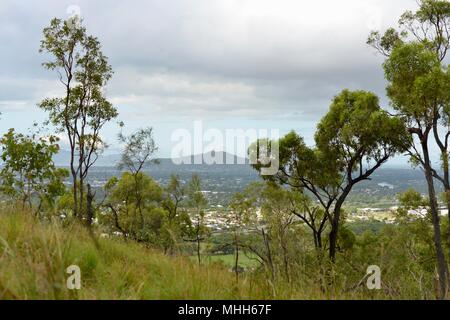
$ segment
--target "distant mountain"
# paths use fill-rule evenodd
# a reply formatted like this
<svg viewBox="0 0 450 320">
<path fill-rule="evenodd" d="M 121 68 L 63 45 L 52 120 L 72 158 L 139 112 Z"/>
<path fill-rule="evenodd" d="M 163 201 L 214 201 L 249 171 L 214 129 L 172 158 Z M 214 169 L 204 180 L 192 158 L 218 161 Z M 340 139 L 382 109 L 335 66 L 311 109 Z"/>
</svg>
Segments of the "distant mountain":
<svg viewBox="0 0 450 320">
<path fill-rule="evenodd" d="M 98 166 L 107 167 L 112 166 L 110 167 L 116 166 L 121 157 L 120 154 L 113 154 L 109 155 L 100 155 L 95 165 Z M 70 160 L 70 151 L 66 150 L 60 150 L 60 152 L 53 157 L 53 160 L 56 166 L 69 166 Z"/>
<path fill-rule="evenodd" d="M 248 165 L 250 160 L 225 152 L 216 152 L 212 151 L 212 152 L 173 159 L 169 158 L 164 158 L 158 159 L 161 165 L 202 165 L 215 164 L 219 165 L 224 164 L 233 164 Z M 107 155 L 100 155 L 95 164 L 98 167 L 113 167 L 117 165 L 121 158 L 121 154 L 111 154 Z M 70 162 L 70 151 L 66 150 L 61 150 L 58 154 L 53 157 L 54 162 L 56 166 L 68 166 Z"/>
<path fill-rule="evenodd" d="M 206 165 L 210 165 L 215 164 L 219 165 L 226 164 L 233 164 L 231 165 L 240 164 L 244 165 L 249 164 L 249 160 L 247 158 L 243 158 L 226 152 L 221 152 L 223 151 L 218 152 L 212 151 L 212 152 L 184 157 L 173 159 L 165 159 L 162 161 L 170 161 L 174 164 L 183 164 Z"/>
</svg>

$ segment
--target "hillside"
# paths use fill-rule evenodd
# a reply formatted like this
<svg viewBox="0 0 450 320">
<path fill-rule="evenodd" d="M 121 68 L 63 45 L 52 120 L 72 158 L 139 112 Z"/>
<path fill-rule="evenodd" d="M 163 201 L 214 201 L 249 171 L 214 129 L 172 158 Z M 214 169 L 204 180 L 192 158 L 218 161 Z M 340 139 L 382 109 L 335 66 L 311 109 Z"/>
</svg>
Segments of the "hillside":
<svg viewBox="0 0 450 320">
<path fill-rule="evenodd" d="M 255 271 L 241 274 L 237 284 L 234 274 L 220 261 L 206 263 L 199 267 L 194 258 L 169 256 L 134 242 L 96 236 L 98 247 L 84 227 L 76 223 L 66 225 L 56 222 L 40 222 L 32 213 L 4 207 L 0 209 L 0 300 L 9 299 L 40 299 L 123 300 L 203 300 L 292 299 L 311 300 L 334 299 L 417 299 L 421 294 L 427 299 L 433 299 L 433 289 L 427 284 L 425 290 L 418 290 L 408 274 L 397 272 L 398 266 L 394 265 L 384 272 L 384 290 L 375 293 L 353 285 L 359 281 L 360 273 L 354 277 L 342 278 L 343 282 L 326 293 L 320 285 L 320 274 L 305 274 L 301 265 L 295 283 L 286 283 L 280 279 L 275 283 L 271 281 L 264 272 Z M 66 272 L 67 266 L 78 265 L 81 271 L 81 290 L 68 290 L 66 284 L 69 276 Z M 367 239 L 371 235 L 366 235 L 360 240 Z M 423 280 L 428 282 L 428 273 Z"/>
<path fill-rule="evenodd" d="M 87 232 L 77 225 L 63 227 L 55 223 L 43 225 L 27 213 L 14 213 L 2 211 L 0 215 L 0 300 L 5 299 L 225 299 L 264 298 L 263 293 L 253 286 L 252 292 L 246 280 L 236 289 L 233 275 L 220 265 L 210 265 L 206 267 L 200 267 L 187 259 L 170 257 L 143 247 L 135 243 L 109 239 L 99 239 L 99 249 L 97 249 Z M 66 288 L 66 280 L 68 276 L 65 271 L 69 265 L 78 265 L 81 270 L 82 289 L 71 291 Z"/>
</svg>

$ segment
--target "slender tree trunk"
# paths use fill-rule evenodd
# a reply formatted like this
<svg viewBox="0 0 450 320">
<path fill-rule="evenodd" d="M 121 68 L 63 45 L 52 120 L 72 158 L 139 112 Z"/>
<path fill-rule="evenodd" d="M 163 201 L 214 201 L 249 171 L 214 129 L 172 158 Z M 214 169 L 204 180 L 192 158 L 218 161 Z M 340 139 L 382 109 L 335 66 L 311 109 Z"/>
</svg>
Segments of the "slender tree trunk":
<svg viewBox="0 0 450 320">
<path fill-rule="evenodd" d="M 91 185 L 89 184 L 87 184 L 87 223 L 88 227 L 91 227 L 93 222 L 94 216 L 94 212 L 93 205 L 94 195 L 92 192 Z"/>
<path fill-rule="evenodd" d="M 339 226 L 342 206 L 346 198 L 350 192 L 353 186 L 352 184 L 349 184 L 344 190 L 342 194 L 337 201 L 333 211 L 333 218 L 331 222 L 331 230 L 329 236 L 329 257 L 332 262 L 335 262 L 336 255 L 337 243 L 339 231 Z"/>
<path fill-rule="evenodd" d="M 198 221 L 197 226 L 197 232 L 196 236 L 197 244 L 197 253 L 198 263 L 200 266 L 201 262 L 201 253 L 200 255 L 201 247 L 200 229 L 200 224 Z"/>
<path fill-rule="evenodd" d="M 201 262 L 200 246 L 200 239 L 198 235 L 197 237 L 197 253 L 198 263 L 200 266 Z"/>
<path fill-rule="evenodd" d="M 289 261 L 288 254 L 287 250 L 285 242 L 284 244 L 284 239 L 281 239 L 281 245 L 283 253 L 283 257 L 284 269 L 285 275 L 288 282 L 289 283 L 291 282 L 289 268 Z"/>
<path fill-rule="evenodd" d="M 322 249 L 323 246 L 322 241 L 322 236 L 321 232 L 317 232 L 317 247 L 318 249 Z"/>
<path fill-rule="evenodd" d="M 238 270 L 239 264 L 239 244 L 238 235 L 236 231 L 235 234 L 235 270 L 236 282 L 240 281 L 239 280 L 239 274 Z"/>
<path fill-rule="evenodd" d="M 79 186 L 79 207 L 78 211 L 80 220 L 83 220 L 84 214 L 85 216 L 84 203 L 84 180 L 80 173 Z"/>
<path fill-rule="evenodd" d="M 336 224 L 334 220 L 331 226 L 332 228 L 329 235 L 329 246 L 330 244 L 329 253 L 329 257 L 332 262 L 335 262 L 336 252 L 337 244 L 337 240 L 339 224 L 338 221 Z"/>
<path fill-rule="evenodd" d="M 74 217 L 78 218 L 78 194 L 77 190 L 78 188 L 77 177 L 75 176 L 73 176 L 73 190 L 72 188 L 74 204 L 73 211 L 73 213 Z"/>
<path fill-rule="evenodd" d="M 272 280 L 276 279 L 275 278 L 275 272 L 272 255 L 270 247 L 269 239 L 264 230 L 262 230 L 262 234 L 263 238 L 267 253 L 267 258 L 269 266 L 270 272 L 271 272 Z"/>
<path fill-rule="evenodd" d="M 144 217 L 142 211 L 142 200 L 141 195 L 139 189 L 139 175 L 140 171 L 135 172 L 137 173 L 133 173 L 134 180 L 135 184 L 135 193 L 138 211 L 139 213 L 140 222 L 142 230 L 143 229 L 145 224 Z"/>
<path fill-rule="evenodd" d="M 314 229 L 313 231 L 313 235 L 315 248 L 317 249 L 319 248 L 319 244 L 318 235 L 316 231 Z"/>
<path fill-rule="evenodd" d="M 440 220 L 438 206 L 435 189 L 432 172 L 427 141 L 421 143 L 424 156 L 424 165 L 425 177 L 426 177 L 429 195 L 430 207 L 434 232 L 434 241 L 436 252 L 439 280 L 440 293 L 439 294 L 440 299 L 445 299 L 446 295 L 447 285 L 447 279 L 448 269 L 442 245 L 441 237 Z"/>
</svg>

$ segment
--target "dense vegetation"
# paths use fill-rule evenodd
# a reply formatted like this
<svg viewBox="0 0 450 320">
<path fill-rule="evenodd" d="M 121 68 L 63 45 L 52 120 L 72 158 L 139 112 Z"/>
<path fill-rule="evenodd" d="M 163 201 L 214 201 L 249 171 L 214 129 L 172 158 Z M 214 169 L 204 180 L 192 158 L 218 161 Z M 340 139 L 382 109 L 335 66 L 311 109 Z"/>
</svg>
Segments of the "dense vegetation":
<svg viewBox="0 0 450 320">
<path fill-rule="evenodd" d="M 27 136 L 11 130 L 1 140 L 3 166 L 0 174 L 2 194 L 8 198 L 0 212 L 0 298 L 314 298 L 446 299 L 449 287 L 448 258 L 450 250 L 450 225 L 448 219 L 441 219 L 436 185 L 441 185 L 445 191 L 441 198 L 450 210 L 450 177 L 448 160 L 450 105 L 450 71 L 444 63 L 450 44 L 450 2 L 438 0 L 422 0 L 416 12 L 407 12 L 400 18 L 400 30 L 388 29 L 384 35 L 374 31 L 367 42 L 387 57 L 383 66 L 388 84 L 387 92 L 394 114 L 382 108 L 378 97 L 371 92 L 343 90 L 333 98 L 328 112 L 317 125 L 314 146 L 308 146 L 298 132 L 291 132 L 278 141 L 258 140 L 249 150 L 250 157 L 257 160 L 253 165 L 263 179 L 234 195 L 225 211 L 228 230 L 215 235 L 206 222 L 207 199 L 202 192 L 202 181 L 195 175 L 185 184 L 174 174 L 167 185 L 160 185 L 142 170 L 153 162 L 156 149 L 152 128 L 139 129 L 130 135 L 118 135 L 124 149 L 120 163 L 122 174 L 109 180 L 104 187 L 102 199 L 96 198 L 87 178 L 100 153 L 107 147 L 101 137 L 103 125 L 118 118 L 118 112 L 104 95 L 104 89 L 112 75 L 112 70 L 97 38 L 90 36 L 77 18 L 66 21 L 54 19 L 45 30 L 40 50 L 49 60 L 43 64 L 46 69 L 57 71 L 64 95 L 43 100 L 38 106 L 48 113 L 48 124 L 68 139 L 70 147 L 69 171 L 56 168 L 52 159 L 59 149 L 57 136 L 44 137 L 38 133 Z M 364 227 L 348 223 L 345 205 L 355 188 L 368 179 L 393 156 L 399 153 L 409 154 L 412 164 L 424 170 L 427 196 L 411 190 L 397 196 L 401 205 L 395 214 L 395 223 L 377 226 L 370 222 Z M 76 264 L 82 269 L 83 287 L 76 292 L 64 287 L 66 267 Z M 382 273 L 380 290 L 370 290 L 366 285 L 370 266 L 379 267 Z M 430 145 L 433 140 L 440 147 L 440 168 L 431 160 Z M 216 257 L 224 254 L 232 262 L 227 266 L 218 264 Z M 266 166 L 277 163 L 275 175 L 266 175 Z M 71 179 L 70 190 L 63 183 L 69 175 Z M 410 214 L 424 210 L 426 214 Z"/>
<path fill-rule="evenodd" d="M 300 247 L 294 258 L 289 260 L 291 281 L 287 282 L 283 277 L 284 271 L 277 268 L 274 278 L 267 279 L 264 269 L 258 268 L 254 271 L 242 274 L 238 283 L 229 268 L 213 257 L 200 266 L 196 260 L 180 256 L 170 256 L 142 244 L 113 237 L 98 237 L 98 248 L 86 229 L 77 223 L 64 223 L 59 220 L 43 221 L 33 216 L 31 211 L 3 206 L 0 211 L 0 299 L 301 299 L 433 299 L 437 296 L 434 287 L 434 265 L 429 223 L 425 221 L 404 223 L 398 226 L 388 226 L 377 234 L 366 232 L 356 238 L 339 257 L 333 268 L 334 286 L 327 285 L 325 264 L 309 249 L 307 243 L 289 243 L 290 250 Z M 364 280 L 366 261 L 380 265 L 383 269 L 383 291 L 369 291 L 365 285 Z M 82 273 L 82 290 L 68 290 L 66 286 L 66 268 L 74 264 L 80 266 Z M 273 258 L 281 268 L 281 254 Z M 230 256 L 231 263 L 235 260 Z"/>
</svg>

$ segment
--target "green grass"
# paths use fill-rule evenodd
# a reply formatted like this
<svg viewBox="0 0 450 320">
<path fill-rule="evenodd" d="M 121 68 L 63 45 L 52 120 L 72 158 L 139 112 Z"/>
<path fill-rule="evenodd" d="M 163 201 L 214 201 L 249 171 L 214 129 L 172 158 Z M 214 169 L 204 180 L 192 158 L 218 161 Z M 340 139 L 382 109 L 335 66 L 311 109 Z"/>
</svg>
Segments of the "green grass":
<svg viewBox="0 0 450 320">
<path fill-rule="evenodd" d="M 225 300 L 240 299 L 355 299 L 394 298 L 389 294 L 369 292 L 363 290 L 345 291 L 340 286 L 326 292 L 321 290 L 319 269 L 308 273 L 300 266 L 293 270 L 295 282 L 287 283 L 280 277 L 275 281 L 267 273 L 249 270 L 239 276 L 238 283 L 230 268 L 234 262 L 233 255 L 213 256 L 205 260 L 200 267 L 193 257 L 172 257 L 131 241 L 125 241 L 120 238 L 98 238 L 98 248 L 86 229 L 77 223 L 63 226 L 57 222 L 41 222 L 30 213 L 11 208 L 0 208 L 0 299 L 133 299 L 162 299 L 171 300 L 186 299 Z M 66 284 L 68 275 L 65 270 L 72 265 L 77 265 L 81 268 L 82 286 L 80 290 L 68 290 Z M 254 266 L 255 262 L 241 254 L 240 266 Z"/>
<path fill-rule="evenodd" d="M 169 257 L 132 242 L 125 242 L 119 239 L 99 239 L 99 249 L 97 249 L 88 233 L 77 224 L 64 228 L 55 222 L 44 224 L 33 218 L 30 213 L 6 212 L 3 208 L 0 212 L 0 299 L 249 299 L 269 298 L 263 289 L 251 283 L 250 278 L 243 278 L 237 288 L 234 276 L 226 267 L 218 264 L 207 264 L 201 267 L 187 258 L 179 257 Z M 69 265 L 79 265 L 82 273 L 82 290 L 71 291 L 66 288 L 67 275 L 65 271 Z"/>
<path fill-rule="evenodd" d="M 239 256 L 239 266 L 240 266 L 246 269 L 252 269 L 257 267 L 261 265 L 260 264 L 256 259 L 255 257 L 248 256 L 241 253 Z M 209 257 L 210 261 L 214 262 L 217 261 L 221 261 L 226 265 L 230 267 L 234 267 L 235 263 L 235 256 L 233 255 L 214 255 Z"/>
<path fill-rule="evenodd" d="M 211 255 L 202 257 L 203 261 L 210 263 L 223 263 L 226 267 L 230 268 L 234 267 L 235 263 L 235 254 L 228 254 L 226 255 Z M 251 270 L 256 268 L 260 266 L 260 263 L 256 259 L 256 257 L 249 256 L 242 253 L 240 253 L 239 258 L 239 266 L 247 270 L 249 269 Z M 197 256 L 191 256 L 191 261 L 197 261 Z"/>
</svg>

